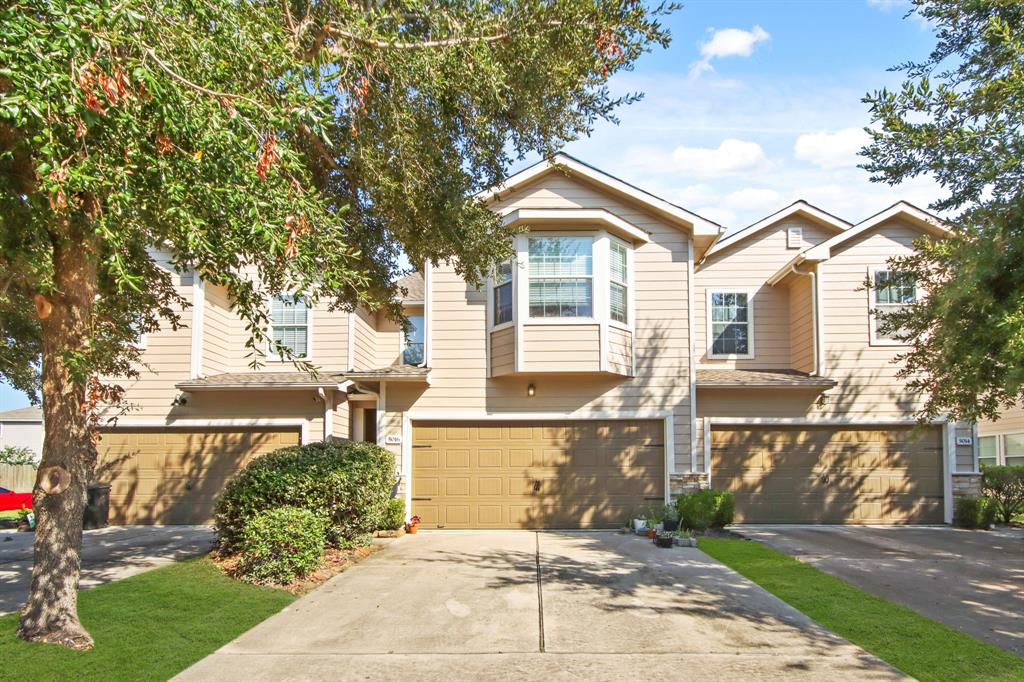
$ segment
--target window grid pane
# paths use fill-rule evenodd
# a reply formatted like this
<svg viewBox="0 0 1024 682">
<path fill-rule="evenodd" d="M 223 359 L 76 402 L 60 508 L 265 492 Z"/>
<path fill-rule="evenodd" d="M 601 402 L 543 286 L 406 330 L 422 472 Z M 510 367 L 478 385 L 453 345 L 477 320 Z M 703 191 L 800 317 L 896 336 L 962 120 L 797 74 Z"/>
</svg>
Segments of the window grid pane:
<svg viewBox="0 0 1024 682">
<path fill-rule="evenodd" d="M 1011 457 L 1024 457 L 1024 434 L 1012 434 L 1005 435 L 1003 444 L 1004 448 L 1004 455 L 1008 462 Z"/>
<path fill-rule="evenodd" d="M 712 355 L 745 355 L 749 353 L 749 310 L 747 294 L 735 292 L 713 292 L 711 296 L 712 337 Z"/>
<path fill-rule="evenodd" d="M 409 316 L 410 329 L 404 340 L 405 344 L 403 351 L 403 363 L 410 365 L 419 365 L 423 363 L 424 359 L 424 317 L 421 315 Z"/>
<path fill-rule="evenodd" d="M 610 305 L 611 319 L 624 324 L 628 323 L 628 305 L 627 288 L 619 283 L 612 282 L 610 286 Z"/>
<path fill-rule="evenodd" d="M 308 356 L 308 307 L 304 301 L 290 296 L 282 296 L 272 299 L 270 313 L 272 346 L 270 350 L 272 354 L 277 355 L 279 344 L 287 348 L 294 357 L 303 358 Z"/>
<path fill-rule="evenodd" d="M 592 287 L 590 279 L 563 279 L 531 279 L 529 285 L 529 305 L 531 317 L 592 317 Z"/>
<path fill-rule="evenodd" d="M 575 277 L 592 275 L 592 237 L 546 237 L 529 239 L 529 276 L 554 277 Z"/>
<path fill-rule="evenodd" d="M 613 242 L 611 246 L 610 261 L 610 277 L 612 281 L 622 284 L 626 284 L 628 280 L 628 253 L 626 247 L 618 243 Z"/>
</svg>

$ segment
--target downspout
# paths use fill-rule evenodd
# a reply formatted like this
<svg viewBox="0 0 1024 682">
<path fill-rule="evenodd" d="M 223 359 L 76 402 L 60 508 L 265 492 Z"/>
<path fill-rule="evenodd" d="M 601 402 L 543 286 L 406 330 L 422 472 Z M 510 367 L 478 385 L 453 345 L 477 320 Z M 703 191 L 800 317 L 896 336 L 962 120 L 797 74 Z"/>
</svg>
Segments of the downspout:
<svg viewBox="0 0 1024 682">
<path fill-rule="evenodd" d="M 816 274 L 813 270 L 809 272 L 802 271 L 798 269 L 796 264 L 790 264 L 790 270 L 794 275 L 806 277 L 810 277 L 811 281 L 812 295 L 812 307 L 813 341 L 812 345 L 813 357 L 814 376 L 822 376 L 820 326 L 818 322 L 819 308 L 819 294 Z"/>
</svg>

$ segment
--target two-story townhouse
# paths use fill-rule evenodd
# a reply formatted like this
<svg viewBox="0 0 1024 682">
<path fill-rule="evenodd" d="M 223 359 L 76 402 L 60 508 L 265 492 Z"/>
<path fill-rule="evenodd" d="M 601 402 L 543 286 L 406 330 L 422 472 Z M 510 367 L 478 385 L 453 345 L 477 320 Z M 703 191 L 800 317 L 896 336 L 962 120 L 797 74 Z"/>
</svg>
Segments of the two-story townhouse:
<svg viewBox="0 0 1024 682">
<path fill-rule="evenodd" d="M 284 445 L 332 437 L 375 441 L 394 452 L 401 478 L 395 489 L 429 528 L 593 527 L 617 525 L 637 509 L 665 502 L 687 486 L 708 485 L 734 490 L 744 521 L 869 522 L 935 522 L 949 519 L 954 474 L 976 470 L 974 447 L 956 444 L 956 426 L 943 424 L 913 428 L 914 396 L 907 396 L 890 361 L 898 349 L 874 332 L 871 309 L 908 302 L 914 292 L 862 288 L 865 278 L 883 279 L 886 257 L 910 248 L 916 236 L 943 230 L 934 217 L 903 203 L 854 227 L 801 201 L 725 240 L 720 226 L 563 154 L 513 175 L 504 185 L 482 195 L 508 226 L 525 228 L 514 237 L 515 259 L 499 268 L 484 288 L 468 286 L 449 263 L 403 279 L 410 332 L 374 311 L 337 312 L 287 299 L 272 302 L 270 334 L 321 368 L 314 378 L 269 355 L 256 370 L 244 347 L 247 333 L 223 291 L 186 274 L 176 281 L 193 305 L 182 313 L 188 328 L 151 334 L 144 340 L 146 368 L 125 394 L 136 407 L 103 436 L 101 477 L 113 481 L 112 508 L 117 521 L 205 522 L 226 479 L 252 457 Z"/>
</svg>

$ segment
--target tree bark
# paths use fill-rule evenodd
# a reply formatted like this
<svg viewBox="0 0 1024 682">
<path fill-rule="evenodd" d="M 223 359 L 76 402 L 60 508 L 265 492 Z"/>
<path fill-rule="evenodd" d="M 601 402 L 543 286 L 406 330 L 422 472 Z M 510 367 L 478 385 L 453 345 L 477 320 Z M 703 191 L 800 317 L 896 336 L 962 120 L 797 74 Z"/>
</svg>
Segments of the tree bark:
<svg viewBox="0 0 1024 682">
<path fill-rule="evenodd" d="M 86 488 L 91 478 L 95 462 L 95 447 L 91 438 L 87 410 L 85 380 L 73 374 L 68 362 L 68 353 L 83 350 L 90 332 L 94 302 L 98 289 L 97 265 L 89 236 L 82 234 L 77 239 L 53 240 L 54 277 L 57 293 L 38 306 L 42 335 L 42 388 L 45 431 L 42 458 L 33 495 L 33 506 L 36 518 L 32 581 L 27 601 L 22 611 L 18 636 L 24 640 L 57 643 L 74 649 L 87 650 L 93 646 L 93 639 L 80 623 L 77 612 L 77 601 L 81 562 L 80 556 Z"/>
</svg>

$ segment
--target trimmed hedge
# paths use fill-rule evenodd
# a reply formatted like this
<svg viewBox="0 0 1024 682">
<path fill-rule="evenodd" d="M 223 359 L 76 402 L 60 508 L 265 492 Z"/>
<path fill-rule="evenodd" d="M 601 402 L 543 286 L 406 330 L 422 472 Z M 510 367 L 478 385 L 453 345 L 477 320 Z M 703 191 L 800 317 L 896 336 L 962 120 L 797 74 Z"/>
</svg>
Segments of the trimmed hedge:
<svg viewBox="0 0 1024 682">
<path fill-rule="evenodd" d="M 285 506 L 260 512 L 249 518 L 243 530 L 241 540 L 241 560 L 238 572 L 245 581 L 259 584 L 287 584 L 317 569 L 324 555 L 326 519 L 310 510 L 289 506 Z"/>
<path fill-rule="evenodd" d="M 329 546 L 347 547 L 382 526 L 395 481 L 394 454 L 375 444 L 337 439 L 280 449 L 255 459 L 231 479 L 217 500 L 214 517 L 221 550 L 230 552 L 238 549 L 247 523 L 259 513 L 286 506 L 299 507 L 321 516 L 326 522 L 326 540 Z"/>
<path fill-rule="evenodd" d="M 686 530 L 703 531 L 709 528 L 721 528 L 733 522 L 735 505 L 733 493 L 727 491 L 708 489 L 699 491 L 680 497 L 677 501 L 680 525 Z"/>
<path fill-rule="evenodd" d="M 1016 515 L 1024 513 L 1024 465 L 1002 466 L 986 466 L 982 467 L 981 487 L 984 494 L 995 502 L 1001 522 L 1010 523 Z"/>
<path fill-rule="evenodd" d="M 995 501 L 984 497 L 974 497 L 967 496 L 955 498 L 954 505 L 953 523 L 956 527 L 971 529 L 990 529 L 995 519 L 997 508 Z"/>
</svg>

